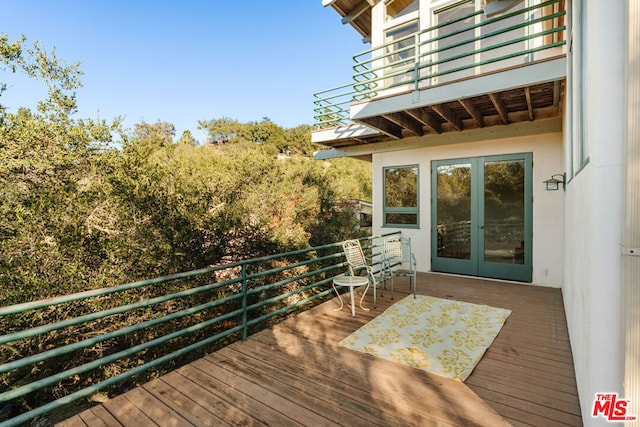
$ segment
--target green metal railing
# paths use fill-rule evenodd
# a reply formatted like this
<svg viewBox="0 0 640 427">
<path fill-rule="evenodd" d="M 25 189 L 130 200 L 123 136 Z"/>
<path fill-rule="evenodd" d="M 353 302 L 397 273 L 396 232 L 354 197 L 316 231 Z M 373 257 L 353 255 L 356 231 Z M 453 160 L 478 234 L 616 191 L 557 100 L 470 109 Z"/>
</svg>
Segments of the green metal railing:
<svg viewBox="0 0 640 427">
<path fill-rule="evenodd" d="M 353 123 L 350 119 L 350 104 L 394 93 L 393 89 L 404 91 L 423 89 L 435 84 L 441 84 L 448 79 L 468 78 L 483 73 L 534 61 L 546 51 L 566 45 L 564 18 L 567 12 L 562 9 L 562 0 L 552 0 L 487 19 L 481 10 L 359 53 L 354 56 L 353 82 L 314 94 L 315 125 L 319 129 L 334 127 Z"/>
<path fill-rule="evenodd" d="M 0 323 L 3 333 L 0 337 L 0 409 L 12 407 L 16 412 L 10 419 L 0 419 L 0 427 L 19 425 L 39 416 L 51 413 L 68 404 L 124 382 L 153 368 L 161 369 L 171 362 L 176 366 L 189 361 L 180 360 L 205 349 L 209 351 L 239 339 L 246 340 L 249 334 L 277 321 L 293 311 L 305 309 L 332 296 L 331 279 L 347 270 L 340 242 L 328 245 L 257 258 L 173 275 L 0 308 Z M 361 239 L 364 249 L 370 256 L 374 265 L 379 265 L 377 241 L 398 232 Z M 57 372 L 50 372 L 47 366 L 61 366 Z M 67 318 L 68 314 L 77 311 L 86 313 Z M 106 372 L 111 367 L 114 374 Z"/>
</svg>

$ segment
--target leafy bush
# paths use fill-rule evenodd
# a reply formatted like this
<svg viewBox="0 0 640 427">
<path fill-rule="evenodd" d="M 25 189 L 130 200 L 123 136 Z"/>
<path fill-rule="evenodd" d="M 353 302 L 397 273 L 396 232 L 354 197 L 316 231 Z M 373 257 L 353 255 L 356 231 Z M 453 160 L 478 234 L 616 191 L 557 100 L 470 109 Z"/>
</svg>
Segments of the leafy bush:
<svg viewBox="0 0 640 427">
<path fill-rule="evenodd" d="M 12 114 L 0 107 L 0 306 L 199 268 L 205 266 L 313 246 L 354 237 L 360 233 L 354 212 L 342 203 L 346 198 L 370 198 L 370 165 L 351 159 L 317 162 L 311 159 L 310 125 L 286 130 L 266 118 L 259 122 L 241 123 L 227 118 L 198 123 L 221 143 L 197 146 L 188 133 L 175 142 L 175 129 L 170 122 L 138 123 L 130 134 L 123 132 L 119 121 L 74 119 L 76 90 L 80 85 L 78 64 L 68 66 L 36 44 L 30 49 L 23 38 L 12 43 L 0 33 L 0 63 L 44 81 L 50 93 L 35 112 L 23 108 Z"/>
</svg>

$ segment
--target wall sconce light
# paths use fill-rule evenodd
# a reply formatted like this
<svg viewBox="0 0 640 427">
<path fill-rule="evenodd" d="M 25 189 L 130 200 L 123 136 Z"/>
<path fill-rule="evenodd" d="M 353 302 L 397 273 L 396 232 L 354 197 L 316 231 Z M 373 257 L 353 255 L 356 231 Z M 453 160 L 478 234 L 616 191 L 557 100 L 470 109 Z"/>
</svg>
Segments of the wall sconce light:
<svg viewBox="0 0 640 427">
<path fill-rule="evenodd" d="M 547 192 L 548 191 L 555 191 L 559 189 L 560 188 L 560 184 L 562 184 L 562 189 L 565 190 L 566 180 L 566 173 L 562 173 L 564 174 L 556 174 L 554 175 L 549 179 L 542 182 L 545 183 Z M 560 177 L 561 179 L 556 178 L 556 177 Z"/>
</svg>

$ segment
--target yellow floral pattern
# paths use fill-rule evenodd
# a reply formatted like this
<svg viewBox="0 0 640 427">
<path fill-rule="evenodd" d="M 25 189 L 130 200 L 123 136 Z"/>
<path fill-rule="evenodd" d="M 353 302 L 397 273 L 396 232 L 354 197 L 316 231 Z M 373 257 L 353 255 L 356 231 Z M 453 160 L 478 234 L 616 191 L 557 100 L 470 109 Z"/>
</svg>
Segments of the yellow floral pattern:
<svg viewBox="0 0 640 427">
<path fill-rule="evenodd" d="M 429 357 L 423 352 L 417 348 L 402 348 L 398 352 L 391 355 L 392 360 L 396 362 L 414 367 L 419 369 L 428 370 L 429 366 Z"/>
<path fill-rule="evenodd" d="M 425 296 L 414 297 L 410 295 L 388 308 L 380 315 L 341 341 L 339 345 L 399 363 L 462 381 L 467 378 L 499 332 L 507 318 L 511 314 L 510 310 Z"/>
</svg>

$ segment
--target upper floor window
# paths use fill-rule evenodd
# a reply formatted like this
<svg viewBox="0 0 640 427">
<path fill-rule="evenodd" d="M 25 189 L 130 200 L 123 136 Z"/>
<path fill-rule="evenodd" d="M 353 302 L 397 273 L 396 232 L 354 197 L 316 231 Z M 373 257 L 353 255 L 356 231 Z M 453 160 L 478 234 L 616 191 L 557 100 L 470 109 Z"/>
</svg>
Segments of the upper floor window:
<svg viewBox="0 0 640 427">
<path fill-rule="evenodd" d="M 388 71 L 395 76 L 384 84 L 391 85 L 411 78 L 410 71 L 416 60 L 416 41 L 413 35 L 418 32 L 418 20 L 413 20 L 390 29 L 385 32 L 385 55 L 385 65 L 389 67 Z"/>
<path fill-rule="evenodd" d="M 385 3 L 385 11 L 386 21 L 402 17 L 411 13 L 419 10 L 419 6 L 420 0 L 387 0 Z"/>
<path fill-rule="evenodd" d="M 416 164 L 411 166 L 386 167 L 383 169 L 384 189 L 384 226 L 391 226 L 411 228 L 417 228 L 419 225 L 419 214 L 418 167 Z"/>
<path fill-rule="evenodd" d="M 434 34 L 438 40 L 433 44 L 437 51 L 430 60 L 439 64 L 434 68 L 441 74 L 451 70 L 473 65 L 475 59 L 474 55 L 468 54 L 478 47 L 473 40 L 476 36 L 475 19 L 472 15 L 476 9 L 476 2 L 472 0 L 462 0 L 438 7 L 432 10 L 433 15 L 432 24 L 437 27 Z"/>
</svg>

